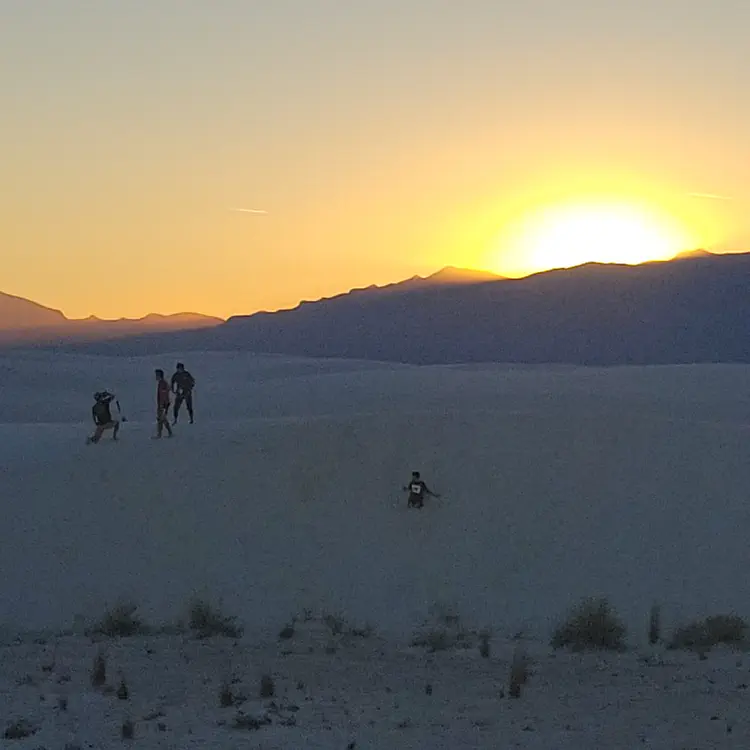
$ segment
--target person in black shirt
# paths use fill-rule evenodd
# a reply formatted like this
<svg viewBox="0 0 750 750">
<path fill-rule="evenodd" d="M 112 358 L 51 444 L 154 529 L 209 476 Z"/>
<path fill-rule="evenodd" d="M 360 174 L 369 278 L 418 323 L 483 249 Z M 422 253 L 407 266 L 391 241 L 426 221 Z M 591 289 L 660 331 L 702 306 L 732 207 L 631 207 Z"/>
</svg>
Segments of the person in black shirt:
<svg viewBox="0 0 750 750">
<path fill-rule="evenodd" d="M 87 438 L 87 443 L 98 443 L 105 431 L 111 429 L 113 430 L 113 440 L 117 440 L 120 425 L 120 421 L 113 418 L 111 411 L 111 405 L 114 400 L 119 411 L 119 404 L 117 404 L 115 395 L 106 391 L 94 393 L 95 402 L 92 408 L 92 417 L 96 428 L 94 434 Z"/>
<path fill-rule="evenodd" d="M 402 489 L 409 492 L 407 506 L 421 509 L 424 505 L 424 497 L 427 495 L 437 498 L 441 496 L 429 489 L 424 481 L 421 478 L 419 471 L 413 471 L 411 480 L 408 485 Z"/>
<path fill-rule="evenodd" d="M 195 381 L 192 375 L 185 368 L 184 363 L 177 363 L 176 370 L 171 379 L 171 389 L 176 395 L 174 403 L 173 420 L 173 425 L 177 424 L 180 408 L 184 400 L 189 416 L 190 425 L 194 423 L 194 418 L 192 392 L 195 385 Z"/>
</svg>

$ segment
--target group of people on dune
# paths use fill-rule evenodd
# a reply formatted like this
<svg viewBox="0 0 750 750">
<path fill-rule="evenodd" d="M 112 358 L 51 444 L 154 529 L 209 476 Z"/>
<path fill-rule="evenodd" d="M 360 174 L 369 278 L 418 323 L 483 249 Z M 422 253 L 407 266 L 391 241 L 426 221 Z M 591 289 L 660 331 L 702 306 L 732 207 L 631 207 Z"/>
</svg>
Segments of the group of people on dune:
<svg viewBox="0 0 750 750">
<path fill-rule="evenodd" d="M 184 402 L 188 413 L 190 424 L 194 424 L 193 393 L 195 379 L 182 363 L 178 362 L 170 383 L 166 379 L 163 369 L 155 369 L 156 389 L 156 432 L 153 439 L 160 439 L 165 428 L 169 437 L 173 436 L 172 426 L 177 424 L 181 407 Z M 92 415 L 95 426 L 95 432 L 87 438 L 87 443 L 98 443 L 106 431 L 112 430 L 112 440 L 117 440 L 121 422 L 126 420 L 121 414 L 119 402 L 114 394 L 108 391 L 94 393 L 95 402 L 92 408 Z M 409 493 L 407 507 L 420 509 L 424 507 L 424 500 L 427 495 L 437 498 L 441 496 L 429 489 L 418 471 L 413 471 L 410 482 L 402 489 Z M 172 394 L 175 395 L 172 424 L 170 426 L 169 415 Z M 112 413 L 113 403 L 117 410 L 117 418 Z"/>
<path fill-rule="evenodd" d="M 155 369 L 156 386 L 156 432 L 153 439 L 161 439 L 165 428 L 169 437 L 173 435 L 172 426 L 177 424 L 181 407 L 184 402 L 188 413 L 190 424 L 194 424 L 193 393 L 195 379 L 182 363 L 178 362 L 174 373 L 171 378 L 171 382 L 166 382 L 164 370 Z M 101 391 L 94 394 L 94 404 L 92 408 L 92 416 L 95 427 L 94 433 L 87 438 L 87 444 L 98 443 L 106 431 L 112 430 L 112 440 L 117 440 L 121 422 L 127 421 L 122 415 L 118 399 L 115 394 L 108 391 Z M 170 397 L 175 394 L 172 425 L 170 425 L 169 414 L 172 403 Z M 112 414 L 113 406 L 117 408 L 117 416 Z"/>
</svg>

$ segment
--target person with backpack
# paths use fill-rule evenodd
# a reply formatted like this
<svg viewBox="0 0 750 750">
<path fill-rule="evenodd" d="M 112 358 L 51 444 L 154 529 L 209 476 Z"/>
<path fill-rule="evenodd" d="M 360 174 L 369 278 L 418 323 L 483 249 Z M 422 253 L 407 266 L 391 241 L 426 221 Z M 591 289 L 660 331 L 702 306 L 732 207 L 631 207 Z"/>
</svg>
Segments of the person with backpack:
<svg viewBox="0 0 750 750">
<path fill-rule="evenodd" d="M 95 426 L 95 433 L 87 438 L 87 444 L 98 443 L 106 430 L 113 430 L 112 437 L 116 442 L 120 426 L 120 420 L 113 417 L 112 412 L 112 403 L 114 402 L 117 409 L 118 417 L 120 414 L 120 407 L 115 395 L 105 391 L 94 393 L 94 398 L 95 402 L 92 408 L 92 416 Z"/>
<path fill-rule="evenodd" d="M 408 491 L 409 495 L 407 503 L 407 507 L 412 508 L 412 507 L 420 509 L 424 507 L 424 497 L 428 495 L 439 499 L 440 495 L 430 490 L 422 479 L 419 471 L 413 471 L 411 480 L 408 485 L 403 488 L 404 491 Z"/>
<path fill-rule="evenodd" d="M 166 380 L 164 375 L 164 371 L 156 368 L 155 373 L 157 384 L 156 398 L 157 412 L 157 434 L 153 437 L 160 440 L 164 428 L 166 427 L 169 437 L 174 436 L 169 421 L 170 396 L 171 392 L 169 384 Z"/>
<path fill-rule="evenodd" d="M 184 401 L 188 412 L 190 424 L 194 424 L 194 418 L 192 392 L 195 385 L 195 380 L 189 371 L 186 370 L 184 364 L 180 362 L 176 364 L 176 370 L 171 379 L 171 390 L 176 395 L 174 403 L 173 420 L 173 425 L 177 424 L 180 408 Z"/>
</svg>

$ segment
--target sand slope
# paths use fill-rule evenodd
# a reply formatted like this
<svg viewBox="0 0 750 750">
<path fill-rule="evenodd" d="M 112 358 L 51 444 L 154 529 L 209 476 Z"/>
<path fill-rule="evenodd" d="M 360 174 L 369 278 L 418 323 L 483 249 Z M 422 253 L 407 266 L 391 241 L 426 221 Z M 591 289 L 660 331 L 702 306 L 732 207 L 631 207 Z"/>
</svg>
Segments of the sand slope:
<svg viewBox="0 0 750 750">
<path fill-rule="evenodd" d="M 67 627 L 76 615 L 91 617 L 122 595 L 136 599 L 155 620 L 174 617 L 195 591 L 220 599 L 252 629 L 273 629 L 303 607 L 336 609 L 388 632 L 408 634 L 434 601 L 453 602 L 468 620 L 509 632 L 524 627 L 544 635 L 552 619 L 582 595 L 606 593 L 639 631 L 653 599 L 664 603 L 668 619 L 729 608 L 750 610 L 747 533 L 750 526 L 746 367 L 714 367 L 611 370 L 508 368 L 415 368 L 209 354 L 186 361 L 198 380 L 196 426 L 180 425 L 173 441 L 152 442 L 151 434 L 152 361 L 33 356 L 0 360 L 4 380 L 0 430 L 4 527 L 0 569 L 8 572 L 0 596 L 0 621 L 10 629 Z M 91 391 L 99 387 L 116 389 L 130 418 L 117 445 L 84 446 Z M 420 513 L 406 511 L 400 487 L 417 467 L 444 497 Z M 168 369 L 174 355 L 157 363 Z"/>
</svg>

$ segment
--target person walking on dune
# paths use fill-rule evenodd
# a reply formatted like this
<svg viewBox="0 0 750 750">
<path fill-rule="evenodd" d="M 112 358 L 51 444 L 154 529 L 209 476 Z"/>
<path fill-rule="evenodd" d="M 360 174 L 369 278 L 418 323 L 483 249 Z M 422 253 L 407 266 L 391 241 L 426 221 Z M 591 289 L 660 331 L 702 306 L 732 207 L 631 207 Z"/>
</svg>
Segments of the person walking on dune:
<svg viewBox="0 0 750 750">
<path fill-rule="evenodd" d="M 116 442 L 120 426 L 120 419 L 115 419 L 112 415 L 112 402 L 114 401 L 119 413 L 119 404 L 116 400 L 116 396 L 106 391 L 94 393 L 94 398 L 95 402 L 92 408 L 92 416 L 95 426 L 95 433 L 87 438 L 87 444 L 98 443 L 106 430 L 113 430 L 112 437 Z"/>
<path fill-rule="evenodd" d="M 170 438 L 173 434 L 169 421 L 170 396 L 171 392 L 169 384 L 165 379 L 163 370 L 156 368 L 155 373 L 157 384 L 156 400 L 157 402 L 157 433 L 154 438 L 159 440 L 165 427 Z"/>
<path fill-rule="evenodd" d="M 184 400 L 188 412 L 190 425 L 194 423 L 194 418 L 192 392 L 195 385 L 195 380 L 189 371 L 186 370 L 183 363 L 177 363 L 176 370 L 171 379 L 171 388 L 175 396 L 173 416 L 173 425 L 177 424 L 180 408 Z"/>
<path fill-rule="evenodd" d="M 430 490 L 421 478 L 420 472 L 413 470 L 411 480 L 408 485 L 402 489 L 409 492 L 407 507 L 412 508 L 412 507 L 420 509 L 424 507 L 424 497 L 428 495 L 439 499 L 440 495 Z"/>
</svg>

